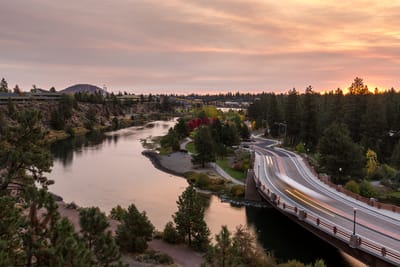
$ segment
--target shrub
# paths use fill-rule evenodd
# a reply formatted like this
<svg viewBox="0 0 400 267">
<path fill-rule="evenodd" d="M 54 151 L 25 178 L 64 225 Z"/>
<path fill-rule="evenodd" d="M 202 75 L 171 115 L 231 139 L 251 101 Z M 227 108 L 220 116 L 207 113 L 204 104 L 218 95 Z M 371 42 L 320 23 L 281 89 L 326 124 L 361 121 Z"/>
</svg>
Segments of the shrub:
<svg viewBox="0 0 400 267">
<path fill-rule="evenodd" d="M 172 244 L 176 244 L 180 242 L 180 238 L 178 233 L 173 223 L 174 222 L 168 222 L 165 226 L 163 234 L 163 240 L 168 243 Z"/>
<path fill-rule="evenodd" d="M 230 190 L 230 195 L 233 197 L 243 197 L 245 192 L 244 186 L 240 185 L 233 185 Z"/>
<path fill-rule="evenodd" d="M 298 143 L 295 148 L 296 151 L 300 153 L 305 153 L 305 148 L 303 143 Z"/>
<path fill-rule="evenodd" d="M 201 173 L 199 174 L 198 174 L 195 185 L 201 189 L 205 189 L 208 188 L 208 187 L 210 183 L 210 179 L 206 174 L 202 173 Z"/>
<path fill-rule="evenodd" d="M 368 181 L 364 180 L 359 184 L 360 195 L 369 198 L 376 197 L 377 195 L 377 193 L 375 189 Z"/>
<path fill-rule="evenodd" d="M 353 180 L 348 181 L 345 185 L 344 188 L 356 194 L 360 194 L 360 191 L 359 186 L 357 182 Z"/>
</svg>

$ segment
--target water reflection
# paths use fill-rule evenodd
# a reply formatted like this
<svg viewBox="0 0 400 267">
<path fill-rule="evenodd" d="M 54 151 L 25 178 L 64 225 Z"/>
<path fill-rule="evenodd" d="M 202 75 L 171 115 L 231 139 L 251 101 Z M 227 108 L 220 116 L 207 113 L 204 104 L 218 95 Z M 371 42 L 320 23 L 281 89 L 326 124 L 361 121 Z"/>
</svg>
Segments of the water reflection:
<svg viewBox="0 0 400 267">
<path fill-rule="evenodd" d="M 182 178 L 167 174 L 154 168 L 151 162 L 140 153 L 144 150 L 140 140 L 163 135 L 174 125 L 175 121 L 157 121 L 150 127 L 134 127 L 105 134 L 98 134 L 80 137 L 63 141 L 53 145 L 52 150 L 55 160 L 52 172 L 46 176 L 56 182 L 49 190 L 62 196 L 67 203 L 73 201 L 82 207 L 97 206 L 107 213 L 117 205 L 127 208 L 133 202 L 140 211 L 145 211 L 156 229 L 162 230 L 167 222 L 172 220 L 172 216 L 177 210 L 176 201 L 187 186 L 187 182 Z M 271 251 L 279 258 L 284 260 L 297 259 L 307 263 L 311 262 L 318 258 L 322 258 L 331 266 L 338 266 L 349 267 L 354 265 L 347 263 L 337 249 L 330 246 L 288 219 L 280 213 L 272 209 L 264 209 L 236 207 L 220 201 L 219 197 L 207 195 L 202 197 L 205 207 L 205 220 L 211 231 L 213 238 L 221 229 L 221 225 L 227 225 L 230 231 L 234 232 L 238 225 L 247 226 L 257 237 L 259 242 L 266 250 Z"/>
<path fill-rule="evenodd" d="M 254 226 L 257 233 L 257 237 L 259 242 L 267 251 L 271 251 L 278 258 L 285 261 L 293 259 L 297 259 L 305 263 L 311 263 L 318 259 L 324 259 L 328 266 L 350 266 L 339 251 L 334 247 L 315 236 L 296 223 L 292 221 L 278 211 L 272 208 L 260 208 L 246 207 L 246 213 L 247 223 Z M 313 253 L 310 253 L 310 248 L 312 248 Z"/>
</svg>

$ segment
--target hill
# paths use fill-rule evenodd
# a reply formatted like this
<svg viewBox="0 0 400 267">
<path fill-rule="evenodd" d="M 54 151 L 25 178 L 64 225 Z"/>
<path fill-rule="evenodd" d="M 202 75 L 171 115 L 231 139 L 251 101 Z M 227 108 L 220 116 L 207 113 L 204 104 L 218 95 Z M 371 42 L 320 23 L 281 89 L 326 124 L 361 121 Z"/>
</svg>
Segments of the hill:
<svg viewBox="0 0 400 267">
<path fill-rule="evenodd" d="M 77 84 L 72 86 L 71 86 L 60 91 L 62 93 L 70 93 L 74 94 L 79 92 L 83 93 L 83 92 L 91 94 L 97 93 L 106 94 L 107 92 L 99 87 L 97 86 L 92 85 L 88 84 Z"/>
</svg>

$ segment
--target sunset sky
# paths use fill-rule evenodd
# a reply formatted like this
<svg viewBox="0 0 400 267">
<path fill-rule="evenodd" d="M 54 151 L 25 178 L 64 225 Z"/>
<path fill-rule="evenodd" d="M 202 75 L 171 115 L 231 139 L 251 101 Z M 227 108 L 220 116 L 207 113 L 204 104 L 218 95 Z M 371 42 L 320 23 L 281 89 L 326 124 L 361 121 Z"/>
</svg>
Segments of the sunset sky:
<svg viewBox="0 0 400 267">
<path fill-rule="evenodd" d="M 133 93 L 184 93 L 257 92 L 264 91 L 285 92 L 294 87 L 302 93 L 309 84 L 317 91 L 333 90 L 339 87 L 346 89 L 356 76 L 361 77 L 372 89 L 376 86 L 381 89 L 395 88 L 400 90 L 400 0 L 333 1 L 291 0 L 282 1 L 270 0 L 159 0 L 72 0 L 68 1 L 46 0 L 0 0 L 0 78 L 5 77 L 12 89 L 17 84 L 26 92 L 33 84 L 46 89 L 54 85 L 58 91 L 76 83 L 88 83 L 100 86 L 106 85 L 110 91 L 127 91 Z"/>
</svg>

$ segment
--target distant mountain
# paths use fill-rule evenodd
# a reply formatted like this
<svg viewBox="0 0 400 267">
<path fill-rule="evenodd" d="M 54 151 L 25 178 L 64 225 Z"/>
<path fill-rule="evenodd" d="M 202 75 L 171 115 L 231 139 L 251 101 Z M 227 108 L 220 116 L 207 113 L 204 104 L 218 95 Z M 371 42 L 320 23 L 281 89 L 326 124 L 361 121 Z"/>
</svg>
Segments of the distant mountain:
<svg viewBox="0 0 400 267">
<path fill-rule="evenodd" d="M 79 92 L 83 93 L 83 92 L 91 94 L 97 93 L 106 94 L 107 92 L 99 87 L 93 85 L 87 84 L 78 84 L 71 86 L 60 91 L 62 93 L 70 93 L 74 94 Z"/>
</svg>

